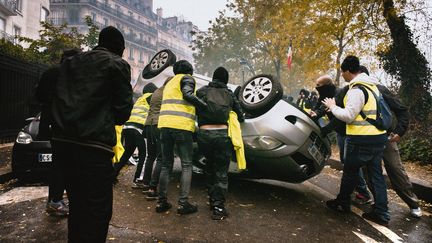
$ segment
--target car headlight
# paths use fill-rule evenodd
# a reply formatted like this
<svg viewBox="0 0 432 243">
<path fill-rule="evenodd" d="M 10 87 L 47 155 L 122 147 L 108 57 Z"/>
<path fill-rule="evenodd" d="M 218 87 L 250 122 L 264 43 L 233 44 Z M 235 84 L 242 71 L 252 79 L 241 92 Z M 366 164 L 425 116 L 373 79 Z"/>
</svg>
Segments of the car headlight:
<svg viewBox="0 0 432 243">
<path fill-rule="evenodd" d="M 16 142 L 20 144 L 28 144 L 32 142 L 33 141 L 31 135 L 22 131 L 20 131 L 16 139 Z"/>
<path fill-rule="evenodd" d="M 281 142 L 275 138 L 268 136 L 247 136 L 243 137 L 244 144 L 249 148 L 255 150 L 271 150 L 278 147 L 282 145 L 282 142 Z"/>
</svg>

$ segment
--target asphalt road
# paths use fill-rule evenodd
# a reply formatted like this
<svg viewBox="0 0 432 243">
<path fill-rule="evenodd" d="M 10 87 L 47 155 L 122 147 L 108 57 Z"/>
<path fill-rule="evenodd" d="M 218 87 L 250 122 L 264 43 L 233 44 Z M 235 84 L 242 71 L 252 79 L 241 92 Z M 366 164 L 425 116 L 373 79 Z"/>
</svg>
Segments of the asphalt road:
<svg viewBox="0 0 432 243">
<path fill-rule="evenodd" d="M 214 221 L 210 217 L 203 177 L 194 175 L 190 201 L 199 204 L 199 213 L 185 216 L 177 215 L 175 207 L 166 213 L 158 214 L 154 211 L 155 201 L 147 201 L 141 191 L 131 188 L 131 178 L 135 168 L 131 167 L 124 172 L 114 190 L 114 211 L 107 242 L 393 242 L 429 242 L 432 237 L 432 217 L 427 211 L 421 219 L 414 219 L 407 216 L 408 208 L 389 192 L 392 218 L 389 228 L 382 227 L 366 221 L 359 216 L 367 207 L 354 207 L 354 214 L 340 215 L 324 207 L 324 201 L 334 197 L 338 190 L 339 181 L 337 172 L 327 169 L 321 175 L 301 184 L 295 184 L 266 180 L 253 181 L 231 178 L 227 204 L 231 217 L 221 221 Z M 12 183 L 0 196 L 0 242 L 66 242 L 67 220 L 49 217 L 44 211 L 46 201 L 47 187 L 38 185 L 28 186 Z M 178 190 L 179 173 L 175 173 L 171 181 L 168 193 L 170 202 L 176 205 Z"/>
</svg>

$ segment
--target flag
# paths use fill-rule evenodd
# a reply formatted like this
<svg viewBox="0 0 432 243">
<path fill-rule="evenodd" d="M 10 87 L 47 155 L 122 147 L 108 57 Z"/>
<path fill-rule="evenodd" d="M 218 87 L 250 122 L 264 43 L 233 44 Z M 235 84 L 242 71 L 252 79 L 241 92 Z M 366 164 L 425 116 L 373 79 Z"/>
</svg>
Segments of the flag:
<svg viewBox="0 0 432 243">
<path fill-rule="evenodd" d="M 287 60 L 287 65 L 289 70 L 291 70 L 292 58 L 292 45 L 291 43 L 288 49 Z"/>
</svg>

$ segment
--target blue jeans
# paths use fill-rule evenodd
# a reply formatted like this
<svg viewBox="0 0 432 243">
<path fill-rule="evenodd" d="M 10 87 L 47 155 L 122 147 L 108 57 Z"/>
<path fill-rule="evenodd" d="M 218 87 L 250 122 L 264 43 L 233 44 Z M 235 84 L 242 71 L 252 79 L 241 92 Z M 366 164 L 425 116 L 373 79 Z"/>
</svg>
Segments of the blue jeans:
<svg viewBox="0 0 432 243">
<path fill-rule="evenodd" d="M 363 144 L 353 143 L 348 136 L 345 141 L 345 154 L 343 174 L 341 182 L 340 192 L 337 198 L 342 204 L 350 205 L 351 201 L 350 196 L 359 182 L 360 178 L 358 171 L 361 167 L 366 166 L 374 192 L 375 205 L 373 211 L 384 220 L 390 220 L 390 216 L 388 212 L 388 208 L 387 189 L 384 177 L 382 171 L 381 163 L 385 144 Z"/>
<path fill-rule="evenodd" d="M 159 192 L 159 202 L 167 201 L 167 189 L 171 172 L 173 167 L 174 159 L 174 145 L 176 146 L 181 162 L 182 169 L 180 195 L 178 202 L 179 204 L 183 204 L 187 202 L 191 184 L 192 174 L 193 141 L 192 132 L 183 130 L 167 128 L 162 128 L 160 131 L 162 159 L 162 164 L 158 188 Z"/>
<path fill-rule="evenodd" d="M 359 169 L 359 178 L 360 176 L 359 182 L 356 188 L 355 189 L 356 191 L 369 199 L 370 199 L 370 195 L 367 188 L 367 184 L 364 178 L 363 172 L 362 169 Z M 342 164 L 344 164 L 345 144 L 345 140 L 346 136 L 342 135 L 341 136 L 338 132 L 337 137 L 337 141 L 339 149 L 340 155 L 340 160 Z"/>
</svg>

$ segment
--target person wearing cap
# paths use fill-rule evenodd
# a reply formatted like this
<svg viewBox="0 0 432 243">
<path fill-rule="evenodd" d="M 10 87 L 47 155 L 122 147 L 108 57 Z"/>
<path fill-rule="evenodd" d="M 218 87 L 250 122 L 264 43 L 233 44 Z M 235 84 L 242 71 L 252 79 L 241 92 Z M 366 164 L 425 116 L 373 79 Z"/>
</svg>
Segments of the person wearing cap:
<svg viewBox="0 0 432 243">
<path fill-rule="evenodd" d="M 159 196 L 157 205 L 155 210 L 158 214 L 169 210 L 173 206 L 168 202 L 167 195 L 167 188 L 174 161 L 174 146 L 176 146 L 181 162 L 182 169 L 180 193 L 177 212 L 180 214 L 189 214 L 197 212 L 197 206 L 189 203 L 188 200 L 190 189 L 192 174 L 193 140 L 192 136 L 195 131 L 195 107 L 206 110 L 207 104 L 195 96 L 195 90 L 196 82 L 192 76 L 193 72 L 192 64 L 185 60 L 180 60 L 173 65 L 173 69 L 175 76 L 166 84 L 163 92 L 162 103 L 159 115 L 158 126 L 160 133 L 162 156 L 162 164 L 158 188 L 159 192 Z"/>
<path fill-rule="evenodd" d="M 244 116 L 239 101 L 231 90 L 227 86 L 229 75 L 228 71 L 223 67 L 219 67 L 214 71 L 212 80 L 209 84 L 201 88 L 197 92 L 197 96 L 208 104 L 208 109 L 197 109 L 197 113 L 199 129 L 197 139 L 199 148 L 203 153 L 206 159 L 205 173 L 207 177 L 207 183 L 210 206 L 212 211 L 212 219 L 217 220 L 221 220 L 229 215 L 225 207 L 225 198 L 228 188 L 228 171 L 231 155 L 233 151 L 233 146 L 231 139 L 228 135 L 228 118 L 231 110 L 235 112 L 240 122 L 244 122 Z"/>
<path fill-rule="evenodd" d="M 65 181 L 65 185 L 69 200 L 68 235 L 68 242 L 105 242 L 112 213 L 113 193 L 113 177 L 114 173 L 112 163 L 113 147 L 116 143 L 116 136 L 115 125 L 123 125 L 128 119 L 133 107 L 130 66 L 122 57 L 125 46 L 122 33 L 111 25 L 101 30 L 98 41 L 98 46 L 91 50 L 74 56 L 63 61 L 60 68 L 60 72 L 53 98 L 52 111 L 53 119 L 52 140 L 53 158 L 59 162 Z"/>
</svg>

